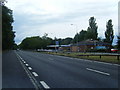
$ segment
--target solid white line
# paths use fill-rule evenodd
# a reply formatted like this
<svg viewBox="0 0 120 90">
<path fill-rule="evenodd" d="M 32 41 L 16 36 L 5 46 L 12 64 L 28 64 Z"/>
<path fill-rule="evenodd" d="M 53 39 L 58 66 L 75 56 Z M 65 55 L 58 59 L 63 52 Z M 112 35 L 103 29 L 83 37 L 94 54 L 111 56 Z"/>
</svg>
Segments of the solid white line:
<svg viewBox="0 0 120 90">
<path fill-rule="evenodd" d="M 40 81 L 40 82 L 43 86 L 45 89 L 50 89 L 50 88 L 44 81 Z"/>
<path fill-rule="evenodd" d="M 112 65 L 119 66 L 120 66 L 119 64 L 114 64 Z"/>
<path fill-rule="evenodd" d="M 106 75 L 110 76 L 109 75 L 111 74 L 103 72 L 96 70 L 88 68 L 86 68 L 87 70 L 95 72 Z"/>
<path fill-rule="evenodd" d="M 111 63 L 102 62 L 96 61 L 93 62 L 105 64 L 112 65 Z"/>
<path fill-rule="evenodd" d="M 35 77 L 37 77 L 39 75 L 35 72 L 32 72 Z"/>
<path fill-rule="evenodd" d="M 26 66 L 29 66 L 27 63 Z"/>
<path fill-rule="evenodd" d="M 30 70 L 32 70 L 32 68 L 30 67 L 27 68 Z"/>
</svg>

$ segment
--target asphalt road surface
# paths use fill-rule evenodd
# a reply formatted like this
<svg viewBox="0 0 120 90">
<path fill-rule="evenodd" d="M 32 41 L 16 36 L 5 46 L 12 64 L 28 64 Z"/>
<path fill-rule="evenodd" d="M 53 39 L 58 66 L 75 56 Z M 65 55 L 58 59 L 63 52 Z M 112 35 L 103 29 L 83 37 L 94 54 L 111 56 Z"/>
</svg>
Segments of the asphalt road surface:
<svg viewBox="0 0 120 90">
<path fill-rule="evenodd" d="M 3 88 L 43 88 L 47 89 L 54 88 L 118 88 L 119 80 L 119 75 L 118 71 L 120 66 L 116 64 L 106 63 L 94 61 L 87 60 L 74 58 L 67 57 L 54 55 L 44 54 L 35 52 L 25 51 L 11 51 L 3 53 Z"/>
</svg>

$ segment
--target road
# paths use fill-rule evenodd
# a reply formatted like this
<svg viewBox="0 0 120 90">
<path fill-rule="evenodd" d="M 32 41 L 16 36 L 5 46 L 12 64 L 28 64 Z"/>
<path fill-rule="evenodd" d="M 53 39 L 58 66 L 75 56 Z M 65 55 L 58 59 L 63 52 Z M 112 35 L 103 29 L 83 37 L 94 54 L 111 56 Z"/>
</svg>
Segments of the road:
<svg viewBox="0 0 120 90">
<path fill-rule="evenodd" d="M 3 55 L 3 86 L 4 88 L 9 87 L 31 88 L 47 88 L 45 89 L 54 88 L 118 88 L 119 81 L 118 78 L 119 73 L 118 72 L 120 66 L 115 64 L 105 63 L 94 61 L 80 59 L 67 57 L 54 55 L 44 54 L 35 52 L 25 51 L 10 51 L 4 54 Z M 15 85 L 12 83 L 16 83 Z"/>
</svg>

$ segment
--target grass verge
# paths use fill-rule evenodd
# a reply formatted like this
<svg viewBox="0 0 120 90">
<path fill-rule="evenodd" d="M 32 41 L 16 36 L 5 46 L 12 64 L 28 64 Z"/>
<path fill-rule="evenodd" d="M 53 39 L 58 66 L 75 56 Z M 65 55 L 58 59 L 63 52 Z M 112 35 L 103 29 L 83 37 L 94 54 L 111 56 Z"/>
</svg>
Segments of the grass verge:
<svg viewBox="0 0 120 90">
<path fill-rule="evenodd" d="M 65 53 L 61 52 L 63 53 L 60 53 L 56 52 L 58 53 L 54 52 L 41 52 L 43 53 L 55 55 L 65 56 L 70 57 L 76 58 L 85 59 L 92 60 L 105 62 L 112 63 L 120 64 L 120 60 L 117 60 L 117 56 L 101 56 L 101 59 L 100 56 L 88 56 L 90 57 L 86 56 L 77 56 L 80 55 L 88 55 L 91 53 Z"/>
</svg>

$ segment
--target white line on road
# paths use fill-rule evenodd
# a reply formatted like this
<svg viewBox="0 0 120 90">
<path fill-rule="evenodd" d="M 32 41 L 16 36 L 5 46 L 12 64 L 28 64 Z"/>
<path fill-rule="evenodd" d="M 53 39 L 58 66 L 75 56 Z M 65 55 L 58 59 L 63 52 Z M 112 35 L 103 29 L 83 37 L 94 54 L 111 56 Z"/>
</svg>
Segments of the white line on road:
<svg viewBox="0 0 120 90">
<path fill-rule="evenodd" d="M 95 62 L 104 64 L 113 65 L 110 63 L 102 62 L 98 61 L 93 61 Z"/>
<path fill-rule="evenodd" d="M 21 60 L 24 59 L 22 58 L 19 56 Z"/>
<path fill-rule="evenodd" d="M 119 66 L 120 66 L 119 64 L 114 64 L 112 65 Z"/>
<path fill-rule="evenodd" d="M 22 60 L 23 62 L 25 61 L 23 60 Z"/>
<path fill-rule="evenodd" d="M 45 89 L 50 89 L 50 88 L 44 81 L 40 81 L 40 82 L 43 86 Z"/>
<path fill-rule="evenodd" d="M 37 77 L 39 75 L 35 72 L 32 72 L 35 77 Z"/>
<path fill-rule="evenodd" d="M 30 65 L 26 64 L 24 65 L 28 66 Z"/>
<path fill-rule="evenodd" d="M 32 70 L 32 68 L 30 67 L 27 68 L 30 70 Z"/>
<path fill-rule="evenodd" d="M 23 63 L 25 64 L 27 62 L 24 61 Z"/>
<path fill-rule="evenodd" d="M 100 71 L 88 68 L 85 68 L 90 71 L 91 71 L 102 74 L 110 76 L 109 75 L 111 74 L 104 72 Z"/>
</svg>

